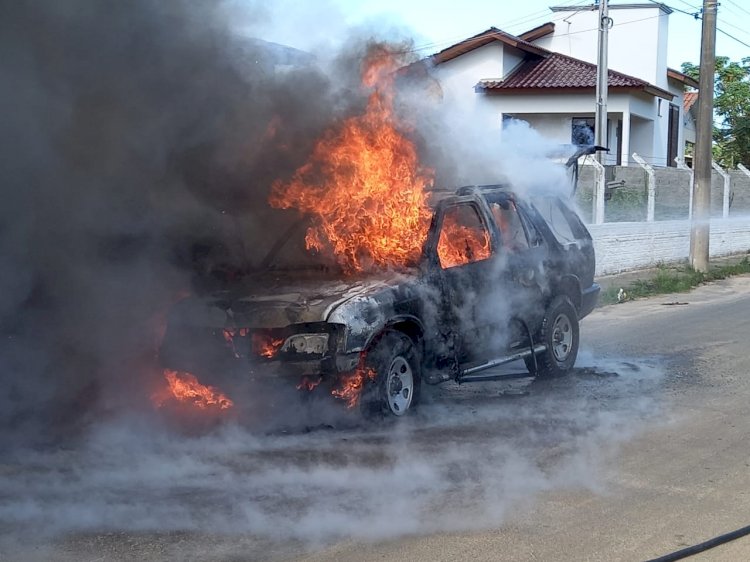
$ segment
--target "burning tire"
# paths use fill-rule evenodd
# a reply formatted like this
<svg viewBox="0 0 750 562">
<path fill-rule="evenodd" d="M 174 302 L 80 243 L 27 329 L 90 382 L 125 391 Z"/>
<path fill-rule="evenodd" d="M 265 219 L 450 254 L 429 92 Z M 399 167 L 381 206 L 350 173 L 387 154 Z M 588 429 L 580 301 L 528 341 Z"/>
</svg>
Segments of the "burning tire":
<svg viewBox="0 0 750 562">
<path fill-rule="evenodd" d="M 567 297 L 556 297 L 551 303 L 545 314 L 540 332 L 540 342 L 546 346 L 546 350 L 536 355 L 536 369 L 538 377 L 549 378 L 562 376 L 572 369 L 576 361 L 579 344 L 579 326 L 577 313 L 575 308 Z M 530 372 L 534 373 L 534 358 L 530 357 L 524 360 Z"/>
<path fill-rule="evenodd" d="M 403 416 L 416 406 L 420 396 L 421 376 L 418 350 L 414 343 L 408 336 L 396 331 L 387 331 L 366 354 L 366 366 L 374 370 L 376 374 L 373 381 L 364 388 L 361 400 L 362 413 L 366 416 L 388 415 Z"/>
</svg>

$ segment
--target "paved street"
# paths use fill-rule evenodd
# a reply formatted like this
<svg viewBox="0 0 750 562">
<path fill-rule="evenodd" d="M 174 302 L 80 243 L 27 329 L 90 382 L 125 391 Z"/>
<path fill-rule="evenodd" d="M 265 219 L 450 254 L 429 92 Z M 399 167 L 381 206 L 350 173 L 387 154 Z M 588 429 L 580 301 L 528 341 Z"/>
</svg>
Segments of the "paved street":
<svg viewBox="0 0 750 562">
<path fill-rule="evenodd" d="M 524 379 L 511 382 L 429 388 L 418 416 L 368 427 L 345 413 L 303 430 L 252 431 L 229 426 L 209 435 L 176 436 L 172 431 L 154 429 L 148 420 L 116 420 L 94 430 L 84 442 L 54 451 L 36 451 L 0 463 L 0 558 L 15 560 L 57 559 L 68 560 L 192 559 L 237 560 L 645 560 L 750 524 L 750 380 L 747 339 L 750 328 L 750 277 L 740 277 L 698 288 L 693 293 L 658 297 L 598 309 L 582 323 L 582 349 L 576 371 L 566 378 L 546 382 Z M 745 538 L 694 558 L 698 560 L 750 559 L 750 539 Z M 315 401 L 294 409 L 316 408 Z"/>
</svg>

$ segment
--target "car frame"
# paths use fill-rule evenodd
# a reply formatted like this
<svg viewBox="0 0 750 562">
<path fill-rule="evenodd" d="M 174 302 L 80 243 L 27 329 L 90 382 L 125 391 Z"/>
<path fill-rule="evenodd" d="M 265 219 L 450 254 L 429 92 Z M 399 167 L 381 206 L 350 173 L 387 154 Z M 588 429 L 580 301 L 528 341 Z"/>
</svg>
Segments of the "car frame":
<svg viewBox="0 0 750 562">
<path fill-rule="evenodd" d="M 364 413 L 404 415 L 418 404 L 422 382 L 435 384 L 450 380 L 462 383 L 500 378 L 494 367 L 522 359 L 531 375 L 551 377 L 567 373 L 575 363 L 579 342 L 579 321 L 594 309 L 601 288 L 594 281 L 595 259 L 591 236 L 566 197 L 549 193 L 527 198 L 505 185 L 472 186 L 432 193 L 433 216 L 419 262 L 412 267 L 365 276 L 308 281 L 273 271 L 273 256 L 262 261 L 267 270 L 252 274 L 246 284 L 203 297 L 191 297 L 177 304 L 170 313 L 160 356 L 164 368 L 193 372 L 214 383 L 236 388 L 257 379 L 283 378 L 305 389 L 321 385 L 332 388 L 356 374 L 362 382 L 357 402 Z M 449 266 L 441 262 L 441 237 L 455 213 L 473 215 L 484 229 L 483 240 L 476 250 L 482 257 Z M 524 236 L 519 249 L 510 247 L 499 217 L 509 209 L 517 215 L 514 237 Z M 467 234 L 465 254 L 471 254 L 472 238 Z"/>
</svg>

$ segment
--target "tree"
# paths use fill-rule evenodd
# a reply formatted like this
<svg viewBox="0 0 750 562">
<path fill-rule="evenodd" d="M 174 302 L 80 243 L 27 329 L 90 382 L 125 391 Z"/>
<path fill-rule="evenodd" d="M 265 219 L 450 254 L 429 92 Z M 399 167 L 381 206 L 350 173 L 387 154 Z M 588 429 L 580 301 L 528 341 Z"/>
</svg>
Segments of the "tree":
<svg viewBox="0 0 750 562">
<path fill-rule="evenodd" d="M 714 111 L 715 115 L 713 137 L 713 157 L 722 166 L 733 168 L 740 162 L 750 167 L 750 57 L 744 58 L 739 62 L 730 62 L 729 57 L 716 57 L 716 66 L 714 100 Z M 700 67 L 686 61 L 682 66 L 682 72 L 697 80 Z"/>
</svg>

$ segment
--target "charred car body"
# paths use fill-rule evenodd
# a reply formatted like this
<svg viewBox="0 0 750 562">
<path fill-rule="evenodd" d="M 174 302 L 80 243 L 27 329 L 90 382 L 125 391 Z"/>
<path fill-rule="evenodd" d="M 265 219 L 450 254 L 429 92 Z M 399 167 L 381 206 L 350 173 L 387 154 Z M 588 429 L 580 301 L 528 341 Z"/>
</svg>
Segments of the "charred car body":
<svg viewBox="0 0 750 562">
<path fill-rule="evenodd" d="M 180 301 L 171 312 L 160 355 L 164 368 L 197 373 L 202 380 L 235 387 L 252 379 L 283 377 L 300 386 L 335 385 L 342 378 L 358 372 L 361 379 L 360 403 L 365 412 L 406 413 L 418 402 L 421 383 L 466 382 L 498 378 L 487 370 L 508 362 L 524 359 L 529 372 L 540 377 L 562 375 L 574 366 L 579 345 L 579 321 L 595 307 L 600 288 L 594 281 L 595 259 L 591 236 L 566 199 L 552 194 L 524 199 L 504 185 L 462 187 L 455 191 L 434 193 L 432 221 L 419 263 L 400 271 L 368 276 L 341 277 L 319 262 L 302 263 L 284 258 L 287 251 L 300 245 L 299 228 L 294 226 L 283 235 L 259 267 L 231 289 Z"/>
</svg>

